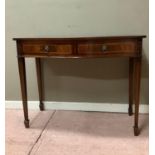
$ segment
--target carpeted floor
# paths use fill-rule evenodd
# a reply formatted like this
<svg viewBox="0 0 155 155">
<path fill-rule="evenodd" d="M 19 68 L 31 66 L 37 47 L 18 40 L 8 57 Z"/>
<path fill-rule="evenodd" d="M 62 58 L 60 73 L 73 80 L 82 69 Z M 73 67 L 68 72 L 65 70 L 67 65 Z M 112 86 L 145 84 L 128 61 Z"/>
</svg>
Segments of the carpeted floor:
<svg viewBox="0 0 155 155">
<path fill-rule="evenodd" d="M 69 111 L 43 111 L 43 112 L 32 110 L 29 112 L 30 124 L 30 128 L 25 130 L 23 123 L 23 110 L 6 110 L 6 155 L 67 155 L 148 155 L 148 115 L 140 115 L 139 123 L 141 130 L 140 136 L 136 137 L 133 134 L 133 116 L 128 116 L 127 114 L 109 113 L 91 112 Z"/>
</svg>

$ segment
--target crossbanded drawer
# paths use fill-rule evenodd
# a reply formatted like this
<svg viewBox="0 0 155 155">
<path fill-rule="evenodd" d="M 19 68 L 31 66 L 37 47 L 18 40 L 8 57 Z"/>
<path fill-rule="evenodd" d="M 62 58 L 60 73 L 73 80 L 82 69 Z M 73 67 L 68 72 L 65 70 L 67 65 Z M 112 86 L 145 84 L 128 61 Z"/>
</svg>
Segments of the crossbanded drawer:
<svg viewBox="0 0 155 155">
<path fill-rule="evenodd" d="M 47 43 L 42 44 L 32 43 L 34 44 L 29 43 L 26 43 L 22 44 L 22 54 L 29 55 L 34 55 L 38 54 L 47 56 L 54 55 L 71 55 L 72 53 L 72 45 L 70 44 L 45 44 Z"/>
<path fill-rule="evenodd" d="M 85 54 L 87 55 L 91 54 L 92 55 L 111 55 L 128 54 L 135 54 L 136 50 L 136 44 L 134 42 L 130 41 L 125 41 L 127 42 L 114 42 L 98 43 L 82 43 L 78 44 L 78 54 L 85 55 Z"/>
</svg>

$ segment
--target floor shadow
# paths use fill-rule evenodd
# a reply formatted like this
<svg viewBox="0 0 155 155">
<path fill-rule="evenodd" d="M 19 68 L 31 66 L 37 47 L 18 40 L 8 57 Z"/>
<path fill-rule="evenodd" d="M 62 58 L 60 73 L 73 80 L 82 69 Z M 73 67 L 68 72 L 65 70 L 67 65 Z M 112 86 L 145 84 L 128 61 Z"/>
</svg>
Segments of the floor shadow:
<svg viewBox="0 0 155 155">
<path fill-rule="evenodd" d="M 113 113 L 93 112 L 70 111 L 56 111 L 53 117 L 49 120 L 46 128 L 45 129 L 47 133 L 49 132 L 60 133 L 60 135 L 65 133 L 68 134 L 84 135 L 88 136 L 103 137 L 113 137 L 124 138 L 128 137 L 135 138 L 141 138 L 148 137 L 148 115 L 140 115 L 139 124 L 141 132 L 139 136 L 134 137 L 133 131 L 133 127 L 134 117 L 129 117 L 128 114 Z M 37 119 L 34 118 L 32 122 L 31 121 L 31 125 L 33 125 L 33 128 L 37 128 L 35 126 Z M 37 116 L 41 115 L 40 111 Z"/>
</svg>

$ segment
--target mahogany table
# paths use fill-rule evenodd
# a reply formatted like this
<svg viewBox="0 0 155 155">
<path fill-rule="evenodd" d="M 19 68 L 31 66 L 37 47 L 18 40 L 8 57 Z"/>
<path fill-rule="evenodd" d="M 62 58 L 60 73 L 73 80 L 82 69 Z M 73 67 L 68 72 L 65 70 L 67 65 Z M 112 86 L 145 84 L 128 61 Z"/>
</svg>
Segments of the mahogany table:
<svg viewBox="0 0 155 155">
<path fill-rule="evenodd" d="M 19 71 L 21 87 L 21 91 L 23 104 L 24 118 L 24 123 L 26 128 L 29 128 L 28 108 L 27 103 L 27 88 L 26 79 L 25 58 L 30 57 L 35 58 L 36 64 L 37 77 L 39 94 L 40 106 L 39 104 L 40 110 L 44 110 L 43 97 L 42 89 L 41 66 L 41 59 L 44 58 L 91 58 L 114 57 L 129 57 L 129 103 L 128 114 L 131 115 L 133 114 L 133 109 L 132 107 L 135 103 L 134 124 L 134 135 L 137 136 L 139 135 L 138 121 L 139 111 L 139 105 L 140 83 L 141 70 L 142 48 L 142 39 L 147 36 L 117 36 L 97 37 L 93 37 L 71 38 L 15 38 L 17 45 L 17 54 Z"/>
</svg>

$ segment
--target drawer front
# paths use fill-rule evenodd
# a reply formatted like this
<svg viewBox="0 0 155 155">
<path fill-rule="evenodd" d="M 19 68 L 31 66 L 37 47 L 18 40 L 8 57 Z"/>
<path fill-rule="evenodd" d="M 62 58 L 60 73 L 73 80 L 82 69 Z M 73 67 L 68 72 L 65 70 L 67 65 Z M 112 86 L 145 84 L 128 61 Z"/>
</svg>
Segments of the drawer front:
<svg viewBox="0 0 155 155">
<path fill-rule="evenodd" d="M 88 54 L 95 55 L 111 55 L 128 54 L 134 54 L 136 51 L 136 44 L 134 42 L 130 41 L 128 42 L 114 42 L 98 43 L 82 43 L 78 45 L 78 53 L 83 55 L 85 54 L 90 55 Z"/>
<path fill-rule="evenodd" d="M 27 44 L 25 42 L 22 46 L 22 53 L 26 55 L 28 54 L 29 56 L 29 54 L 32 55 L 46 55 L 44 56 L 49 55 L 49 56 L 52 55 L 68 55 L 72 54 L 72 45 L 68 44 L 33 44 L 35 43 L 31 44 Z"/>
</svg>

